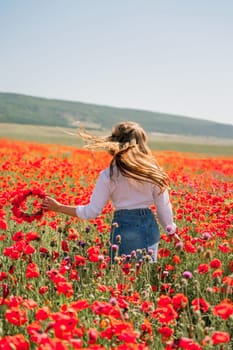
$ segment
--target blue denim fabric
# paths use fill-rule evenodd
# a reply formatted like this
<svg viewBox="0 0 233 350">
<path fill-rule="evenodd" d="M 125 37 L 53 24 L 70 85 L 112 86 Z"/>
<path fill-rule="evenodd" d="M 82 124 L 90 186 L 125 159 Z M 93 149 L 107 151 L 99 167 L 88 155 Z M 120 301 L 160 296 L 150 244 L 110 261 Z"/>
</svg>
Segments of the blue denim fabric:
<svg viewBox="0 0 233 350">
<path fill-rule="evenodd" d="M 159 228 L 154 215 L 152 211 L 148 208 L 143 208 L 141 209 L 133 209 L 129 210 L 125 209 L 116 211 L 114 214 L 110 239 L 111 244 L 115 244 L 119 245 L 118 256 L 131 254 L 131 252 L 136 250 L 145 248 L 148 252 L 149 248 L 153 251 L 152 258 L 155 262 L 157 258 L 158 243 L 160 239 L 160 235 Z M 116 239 L 116 237 L 119 235 L 121 236 L 121 241 L 120 246 Z M 113 253 L 111 250 L 111 256 L 113 259 Z"/>
</svg>

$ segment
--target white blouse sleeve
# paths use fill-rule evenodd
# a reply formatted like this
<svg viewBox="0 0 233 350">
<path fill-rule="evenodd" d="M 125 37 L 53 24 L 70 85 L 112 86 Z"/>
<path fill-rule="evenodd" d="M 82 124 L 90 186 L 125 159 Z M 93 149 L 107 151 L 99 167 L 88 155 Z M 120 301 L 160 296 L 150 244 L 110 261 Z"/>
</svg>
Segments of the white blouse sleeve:
<svg viewBox="0 0 233 350">
<path fill-rule="evenodd" d="M 109 182 L 107 178 L 105 173 L 102 171 L 99 176 L 96 183 L 95 187 L 91 196 L 90 201 L 87 205 L 80 205 L 76 207 L 76 215 L 82 219 L 89 219 L 94 218 L 101 214 L 103 208 L 108 201 L 110 197 L 110 191 Z"/>
<path fill-rule="evenodd" d="M 176 225 L 173 221 L 173 213 L 171 204 L 169 196 L 168 190 L 165 190 L 163 193 L 159 194 L 159 190 L 158 187 L 154 187 L 153 195 L 154 203 L 155 204 L 158 217 L 158 219 L 164 230 L 167 234 L 173 234 L 176 230 Z"/>
</svg>

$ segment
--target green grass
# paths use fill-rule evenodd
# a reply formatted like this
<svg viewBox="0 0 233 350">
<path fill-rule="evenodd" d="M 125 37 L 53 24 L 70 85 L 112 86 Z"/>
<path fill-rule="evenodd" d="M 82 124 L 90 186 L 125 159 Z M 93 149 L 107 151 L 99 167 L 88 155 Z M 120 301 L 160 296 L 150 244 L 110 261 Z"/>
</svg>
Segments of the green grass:
<svg viewBox="0 0 233 350">
<path fill-rule="evenodd" d="M 26 125 L 18 124 L 0 124 L 0 138 L 6 138 L 33 142 L 53 144 L 59 144 L 73 146 L 81 147 L 83 144 L 82 140 L 77 136 L 71 136 L 65 132 L 70 132 L 75 133 L 75 129 L 69 130 L 71 129 L 64 128 L 60 129 L 60 128 L 45 126 Z"/>
<path fill-rule="evenodd" d="M 211 156 L 233 156 L 233 141 L 221 139 L 211 139 L 196 137 L 191 137 L 168 135 L 160 135 L 151 134 L 149 137 L 149 146 L 154 150 L 167 150 L 183 152 L 191 152 Z M 76 129 L 60 128 L 47 126 L 25 125 L 20 124 L 0 123 L 0 138 L 6 138 L 41 143 L 45 143 L 66 145 L 80 147 L 83 145 L 83 141 L 76 135 Z M 71 133 L 75 135 L 67 134 Z"/>
<path fill-rule="evenodd" d="M 191 139 L 190 143 L 182 142 L 176 142 L 170 143 L 172 142 L 158 141 L 151 141 L 149 144 L 152 149 L 158 150 L 162 150 L 184 152 L 188 152 L 201 154 L 211 156 L 233 156 L 233 146 L 231 145 L 213 144 L 208 144 L 194 143 Z"/>
</svg>

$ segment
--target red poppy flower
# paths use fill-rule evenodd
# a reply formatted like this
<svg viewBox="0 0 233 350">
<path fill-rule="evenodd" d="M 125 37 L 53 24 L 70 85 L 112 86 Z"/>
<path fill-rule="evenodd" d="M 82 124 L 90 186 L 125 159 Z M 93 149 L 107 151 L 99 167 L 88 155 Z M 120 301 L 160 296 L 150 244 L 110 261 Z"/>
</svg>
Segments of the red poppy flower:
<svg viewBox="0 0 233 350">
<path fill-rule="evenodd" d="M 218 247 L 219 250 L 224 253 L 230 253 L 231 251 L 231 250 L 227 242 L 226 243 L 220 244 Z"/>
<path fill-rule="evenodd" d="M 233 277 L 228 276 L 224 276 L 226 277 L 223 277 L 223 283 L 228 285 L 232 287 L 233 287 Z"/>
<path fill-rule="evenodd" d="M 230 271 L 233 272 L 233 259 L 231 262 L 230 260 L 229 267 Z"/>
<path fill-rule="evenodd" d="M 37 307 L 37 303 L 32 299 L 25 299 L 24 301 L 23 299 L 22 306 L 27 309 L 32 310 Z"/>
<path fill-rule="evenodd" d="M 48 339 L 48 335 L 47 334 L 42 332 L 41 328 L 41 324 L 39 322 L 35 321 L 33 322 L 27 326 L 27 332 L 30 336 L 30 340 L 35 343 L 40 344 L 43 339 L 44 344 L 46 343 Z"/>
<path fill-rule="evenodd" d="M 27 255 L 33 254 L 35 252 L 35 248 L 27 242 L 25 241 L 20 241 L 15 244 L 15 247 L 24 254 Z"/>
<path fill-rule="evenodd" d="M 7 278 L 7 273 L 3 271 L 4 272 L 0 272 L 0 281 L 2 281 Z"/>
<path fill-rule="evenodd" d="M 218 259 L 212 259 L 214 260 L 210 261 L 210 267 L 212 268 L 216 268 L 214 269 L 219 268 L 220 268 L 222 264 L 220 260 Z"/>
<path fill-rule="evenodd" d="M 88 331 L 88 343 L 91 344 L 95 344 L 97 342 L 98 336 L 98 331 L 96 329 L 92 328 L 91 327 Z"/>
<path fill-rule="evenodd" d="M 79 281 L 80 279 L 79 275 L 77 270 L 73 269 L 70 270 L 69 278 L 70 280 L 74 280 Z"/>
<path fill-rule="evenodd" d="M 121 316 L 120 312 L 116 307 L 111 305 L 110 303 L 104 302 L 94 301 L 93 306 L 92 304 L 92 309 L 95 314 L 100 315 L 109 315 L 113 316 L 117 318 L 121 318 Z"/>
<path fill-rule="evenodd" d="M 230 342 L 230 337 L 229 333 L 226 332 L 216 331 L 212 334 L 212 337 L 213 345 L 224 343 L 226 343 Z"/>
<path fill-rule="evenodd" d="M 202 348 L 199 344 L 195 343 L 192 339 L 188 338 L 180 338 L 179 341 L 179 348 L 186 350 L 201 350 Z"/>
<path fill-rule="evenodd" d="M 28 341 L 24 338 L 24 335 L 20 334 L 16 334 L 18 335 L 9 336 L 3 337 L 5 338 L 0 338 L 0 349 L 9 350 L 10 350 L 13 348 L 19 350 L 29 350 L 29 345 Z"/>
<path fill-rule="evenodd" d="M 162 342 L 164 342 L 168 340 L 168 338 L 170 338 L 174 332 L 173 329 L 170 328 L 166 326 L 161 326 L 163 327 L 158 328 L 158 332 L 162 335 Z"/>
<path fill-rule="evenodd" d="M 118 336 L 118 338 L 119 340 L 124 342 L 125 344 L 132 343 L 132 344 L 136 343 L 136 342 L 138 335 L 135 331 L 132 330 L 130 331 L 126 329 L 124 330 L 122 330 Z"/>
<path fill-rule="evenodd" d="M 171 253 L 169 249 L 165 248 L 160 248 L 158 252 L 158 255 L 161 259 L 163 257 L 167 257 L 171 255 Z"/>
<path fill-rule="evenodd" d="M 158 306 L 163 307 L 161 306 L 166 306 L 167 304 L 171 304 L 172 302 L 170 301 L 172 301 L 171 297 L 170 297 L 166 295 L 161 295 L 159 298 L 158 302 Z"/>
<path fill-rule="evenodd" d="M 213 314 L 218 316 L 225 320 L 227 320 L 233 313 L 233 303 L 229 299 L 225 299 L 219 304 L 213 307 Z"/>
<path fill-rule="evenodd" d="M 87 300 L 85 299 L 83 300 L 78 300 L 71 303 L 71 308 L 76 309 L 74 310 L 79 311 L 84 309 L 89 308 L 90 305 L 89 304 Z"/>
<path fill-rule="evenodd" d="M 39 240 L 40 238 L 38 233 L 36 232 L 28 232 L 26 235 L 26 242 L 29 242 L 35 240 Z"/>
<path fill-rule="evenodd" d="M 13 236 L 10 238 L 14 241 L 20 241 L 24 239 L 25 234 L 21 231 L 16 231 L 18 232 L 15 232 Z"/>
<path fill-rule="evenodd" d="M 8 301 L 8 303 L 7 303 L 9 308 L 15 308 L 19 307 L 22 303 L 23 302 L 23 298 L 20 296 L 11 296 Z"/>
<path fill-rule="evenodd" d="M 53 326 L 56 337 L 58 337 L 60 339 L 64 339 L 69 340 L 71 336 L 74 332 L 78 321 L 77 317 L 71 314 L 71 315 L 62 312 L 58 312 L 51 315 L 52 319 L 55 321 L 52 326 Z"/>
<path fill-rule="evenodd" d="M 87 249 L 88 257 L 91 262 L 98 262 L 99 260 L 100 251 L 99 247 L 95 247 L 93 246 Z"/>
<path fill-rule="evenodd" d="M 208 273 L 208 271 L 209 269 L 207 264 L 200 264 L 198 267 L 198 273 L 200 274 L 204 274 Z"/>
<path fill-rule="evenodd" d="M 6 221 L 2 219 L 0 219 L 0 229 L 3 230 L 7 230 L 8 227 Z"/>
<path fill-rule="evenodd" d="M 66 282 L 66 278 L 57 270 L 55 269 L 53 269 L 49 271 L 48 270 L 47 274 L 50 279 L 56 284 L 60 282 Z"/>
<path fill-rule="evenodd" d="M 78 255 L 76 255 L 74 256 L 75 260 L 75 266 L 84 266 L 86 263 L 86 258 L 82 256 Z"/>
<path fill-rule="evenodd" d="M 188 299 L 184 294 L 180 293 L 177 294 L 172 297 L 172 304 L 175 310 L 179 310 L 185 308 L 188 303 Z"/>
<path fill-rule="evenodd" d="M 221 269 L 216 269 L 212 274 L 212 276 L 213 278 L 220 277 L 223 275 L 223 270 Z"/>
<path fill-rule="evenodd" d="M 35 263 L 29 263 L 26 270 L 26 278 L 37 278 L 41 275 L 40 274 L 38 267 Z"/>
<path fill-rule="evenodd" d="M 12 247 L 7 247 L 3 250 L 3 254 L 6 256 L 7 256 L 13 260 L 16 260 L 20 258 L 21 254 L 21 252 L 17 250 L 14 246 L 10 246 Z"/>
<path fill-rule="evenodd" d="M 69 252 L 69 248 L 68 244 L 66 240 L 62 240 L 61 246 L 63 251 L 65 252 Z"/>
<path fill-rule="evenodd" d="M 39 293 L 42 295 L 46 293 L 49 289 L 48 286 L 43 286 L 39 288 Z"/>
<path fill-rule="evenodd" d="M 148 319 L 145 318 L 141 326 L 142 331 L 145 333 L 147 333 L 151 335 L 153 334 L 153 331 L 152 326 Z"/>
<path fill-rule="evenodd" d="M 8 296 L 10 292 L 9 285 L 6 283 L 2 283 L 2 294 L 3 298 L 7 298 L 7 296 Z"/>
<path fill-rule="evenodd" d="M 141 310 L 146 313 L 149 314 L 152 310 L 153 312 L 154 307 L 152 302 L 146 301 L 144 301 L 141 305 Z"/>
<path fill-rule="evenodd" d="M 74 293 L 72 285 L 70 282 L 58 282 L 57 284 L 56 282 L 56 287 L 57 291 L 59 294 L 63 294 L 67 297 L 71 297 L 73 294 Z"/>
<path fill-rule="evenodd" d="M 35 316 L 37 321 L 41 321 L 41 320 L 43 321 L 47 319 L 50 315 L 50 310 L 49 308 L 45 306 L 46 307 L 43 307 L 39 309 L 36 311 L 36 315 Z"/>
<path fill-rule="evenodd" d="M 195 311 L 199 311 L 200 310 L 204 312 L 207 312 L 209 308 L 209 303 L 204 300 L 206 299 L 201 298 L 197 298 L 193 300 L 192 301 L 193 308 Z"/>
<path fill-rule="evenodd" d="M 197 249 L 191 242 L 187 241 L 186 243 L 185 241 L 184 249 L 186 252 L 194 254 L 195 253 Z"/>
<path fill-rule="evenodd" d="M 20 326 L 24 324 L 28 321 L 27 319 L 25 310 L 22 310 L 16 307 L 12 308 L 11 308 L 7 310 L 6 310 L 5 314 L 5 318 L 6 318 L 8 322 L 12 323 L 13 325 Z"/>
<path fill-rule="evenodd" d="M 167 306 L 159 307 L 156 308 L 152 315 L 152 317 L 156 318 L 158 319 L 160 323 L 164 324 L 168 324 L 172 322 L 177 318 L 178 318 L 178 314 L 174 309 L 172 305 L 168 304 Z"/>
</svg>

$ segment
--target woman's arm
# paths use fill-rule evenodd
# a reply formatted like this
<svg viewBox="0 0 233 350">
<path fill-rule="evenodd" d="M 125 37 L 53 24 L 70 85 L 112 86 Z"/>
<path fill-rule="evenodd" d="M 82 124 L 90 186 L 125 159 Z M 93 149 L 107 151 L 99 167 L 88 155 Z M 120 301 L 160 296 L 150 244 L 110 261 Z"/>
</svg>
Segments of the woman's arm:
<svg viewBox="0 0 233 350">
<path fill-rule="evenodd" d="M 156 208 L 158 219 L 163 228 L 167 234 L 171 234 L 175 233 L 176 229 L 176 225 L 173 220 L 173 213 L 171 204 L 169 196 L 168 190 L 165 190 L 163 193 L 159 194 L 159 189 L 155 188 L 153 193 L 153 197 Z"/>
<path fill-rule="evenodd" d="M 83 219 L 87 219 L 94 218 L 101 214 L 103 208 L 109 199 L 110 195 L 110 190 L 108 181 L 104 172 L 101 172 L 98 178 L 89 203 L 85 205 L 71 206 L 62 204 L 56 200 L 50 197 L 46 197 L 43 203 L 43 209 L 57 212 L 72 216 L 77 216 Z"/>
<path fill-rule="evenodd" d="M 72 206 L 64 205 L 59 202 L 53 198 L 46 196 L 46 198 L 44 199 L 42 207 L 43 209 L 52 211 L 65 214 L 71 216 L 77 216 L 76 211 L 76 206 Z"/>
</svg>

